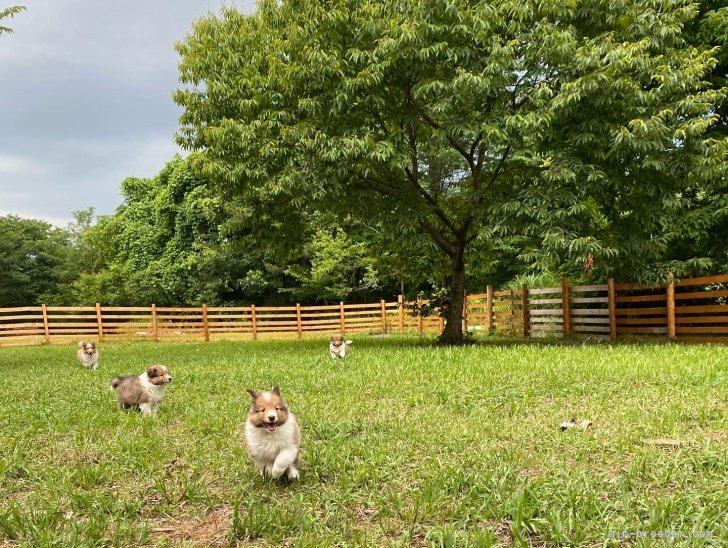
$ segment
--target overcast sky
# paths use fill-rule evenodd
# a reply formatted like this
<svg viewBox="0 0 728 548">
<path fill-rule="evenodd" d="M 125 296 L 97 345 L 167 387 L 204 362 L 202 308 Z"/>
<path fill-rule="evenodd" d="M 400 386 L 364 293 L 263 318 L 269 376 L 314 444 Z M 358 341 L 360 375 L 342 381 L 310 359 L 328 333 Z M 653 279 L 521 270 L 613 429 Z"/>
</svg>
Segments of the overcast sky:
<svg viewBox="0 0 728 548">
<path fill-rule="evenodd" d="M 0 11 L 11 5 L 25 5 L 27 10 L 1 23 L 14 29 L 14 34 L 0 34 L 0 215 L 13 214 L 63 225 L 72 220 L 72 212 L 92 206 L 101 214 L 111 214 L 121 202 L 118 185 L 127 176 L 147 177 L 155 175 L 178 150 L 173 137 L 181 113 L 170 97 L 178 82 L 177 62 L 174 41 L 184 37 L 196 17 L 219 9 L 221 0 L 0 0 Z M 252 11 L 255 0 L 238 0 L 233 4 L 246 11 Z"/>
</svg>

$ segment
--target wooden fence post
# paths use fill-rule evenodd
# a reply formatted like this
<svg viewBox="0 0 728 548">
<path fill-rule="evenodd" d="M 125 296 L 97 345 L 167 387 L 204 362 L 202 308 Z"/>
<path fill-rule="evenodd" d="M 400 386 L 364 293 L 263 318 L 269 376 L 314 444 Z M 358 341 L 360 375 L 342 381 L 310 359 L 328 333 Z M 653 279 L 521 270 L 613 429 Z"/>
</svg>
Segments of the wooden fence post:
<svg viewBox="0 0 728 548">
<path fill-rule="evenodd" d="M 467 332 L 468 326 L 468 312 L 467 308 L 468 306 L 467 293 L 465 293 L 463 299 L 462 325 L 463 331 L 464 333 Z"/>
<path fill-rule="evenodd" d="M 102 320 L 101 307 L 100 303 L 96 303 L 96 314 L 98 334 L 99 340 L 102 341 L 103 339 L 103 329 Z"/>
<path fill-rule="evenodd" d="M 205 342 L 209 342 L 209 332 L 208 315 L 207 304 L 203 304 L 202 307 L 203 330 L 204 340 Z"/>
<path fill-rule="evenodd" d="M 382 328 L 382 332 L 385 333 L 387 332 L 386 315 L 386 303 L 384 299 L 383 298 L 380 302 L 381 314 Z"/>
<path fill-rule="evenodd" d="M 257 328 L 256 315 L 255 306 L 253 303 L 251 306 L 251 312 L 252 332 L 252 336 L 253 340 L 257 340 Z"/>
<path fill-rule="evenodd" d="M 399 325 L 399 332 L 402 333 L 404 332 L 404 297 L 401 293 L 398 297 L 398 303 Z"/>
<path fill-rule="evenodd" d="M 344 302 L 340 302 L 340 325 L 341 335 L 344 336 L 345 334 L 345 313 Z"/>
<path fill-rule="evenodd" d="M 418 331 L 420 335 L 423 334 L 423 319 L 421 311 L 422 305 L 422 299 L 418 297 L 417 300 L 417 307 L 418 313 L 417 317 L 418 327 Z"/>
<path fill-rule="evenodd" d="M 493 288 L 492 284 L 487 286 L 486 299 L 487 327 L 488 331 L 494 330 L 494 311 L 493 292 Z"/>
<path fill-rule="evenodd" d="M 675 306 L 675 297 L 674 278 L 671 272 L 669 274 L 669 281 L 667 287 L 667 322 L 668 336 L 670 340 L 675 340 L 676 338 Z"/>
<path fill-rule="evenodd" d="M 298 339 L 302 339 L 302 324 L 301 307 L 300 303 L 297 303 L 296 306 L 297 328 L 297 335 Z"/>
<path fill-rule="evenodd" d="M 42 306 L 42 314 L 44 330 L 45 342 L 46 344 L 50 344 L 49 329 L 47 307 L 44 303 Z"/>
<path fill-rule="evenodd" d="M 523 337 L 530 337 L 530 328 L 529 305 L 528 300 L 529 296 L 527 284 L 522 284 L 522 300 L 521 300 L 523 319 Z"/>
<path fill-rule="evenodd" d="M 616 340 L 617 336 L 617 324 L 616 309 L 615 286 L 614 279 L 610 277 L 608 280 L 608 307 L 609 311 L 610 333 L 610 337 L 612 341 Z"/>
<path fill-rule="evenodd" d="M 157 321 L 156 304 L 152 304 L 151 309 L 152 318 L 152 322 L 153 338 L 154 342 L 158 342 L 158 334 Z"/>
<path fill-rule="evenodd" d="M 570 335 L 571 330 L 570 317 L 570 300 L 569 291 L 568 278 L 564 277 L 562 280 L 562 302 L 563 324 L 563 335 L 566 336 Z"/>
<path fill-rule="evenodd" d="M 508 329 L 511 333 L 515 332 L 515 321 L 516 323 L 514 300 L 515 294 L 514 290 L 510 289 L 509 292 L 509 307 L 510 311 L 508 320 L 509 324 Z"/>
</svg>

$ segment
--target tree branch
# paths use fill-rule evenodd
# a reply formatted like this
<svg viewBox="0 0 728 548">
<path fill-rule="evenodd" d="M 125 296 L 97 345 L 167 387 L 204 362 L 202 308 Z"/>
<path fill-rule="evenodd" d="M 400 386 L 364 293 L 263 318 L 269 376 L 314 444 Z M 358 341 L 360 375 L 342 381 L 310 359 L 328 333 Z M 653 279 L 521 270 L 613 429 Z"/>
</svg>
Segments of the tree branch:
<svg viewBox="0 0 728 548">
<path fill-rule="evenodd" d="M 447 237 L 426 219 L 423 219 L 420 223 L 422 229 L 430 235 L 438 246 L 449 256 L 452 257 L 457 251 L 455 244 L 446 238 Z"/>
</svg>

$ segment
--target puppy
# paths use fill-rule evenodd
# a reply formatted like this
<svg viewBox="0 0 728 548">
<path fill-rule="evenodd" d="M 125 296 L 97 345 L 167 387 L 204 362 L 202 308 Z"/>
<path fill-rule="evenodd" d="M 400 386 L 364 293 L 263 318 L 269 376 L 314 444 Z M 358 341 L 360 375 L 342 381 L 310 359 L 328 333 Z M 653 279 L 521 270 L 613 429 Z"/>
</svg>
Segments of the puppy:
<svg viewBox="0 0 728 548">
<path fill-rule="evenodd" d="M 168 384 L 172 382 L 172 378 L 169 374 L 167 367 L 163 365 L 158 364 L 149 367 L 145 373 L 137 376 L 123 376 L 112 378 L 110 388 L 117 391 L 119 408 L 125 410 L 133 408 L 140 411 L 146 415 L 156 413 Z"/>
<path fill-rule="evenodd" d="M 99 358 L 98 350 L 94 342 L 88 342 L 82 341 L 78 343 L 79 348 L 77 351 L 77 357 L 80 362 L 85 368 L 95 370 L 98 368 Z"/>
<path fill-rule="evenodd" d="M 295 415 L 289 411 L 281 397 L 279 388 L 276 384 L 271 391 L 258 392 L 248 389 L 252 401 L 247 419 L 245 432 L 248 451 L 260 475 L 268 475 L 276 479 L 286 473 L 288 480 L 299 479 L 300 442 L 300 432 Z"/>
<path fill-rule="evenodd" d="M 342 358 L 349 354 L 350 351 L 349 346 L 354 342 L 350 340 L 345 340 L 343 336 L 331 336 L 330 339 L 329 351 L 332 358 Z"/>
</svg>

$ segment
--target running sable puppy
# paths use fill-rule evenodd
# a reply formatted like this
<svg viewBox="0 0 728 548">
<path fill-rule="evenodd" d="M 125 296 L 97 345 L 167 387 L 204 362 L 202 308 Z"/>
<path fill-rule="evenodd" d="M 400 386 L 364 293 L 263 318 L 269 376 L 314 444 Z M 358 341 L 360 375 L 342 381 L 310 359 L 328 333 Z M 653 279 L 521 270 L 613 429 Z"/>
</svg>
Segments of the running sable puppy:
<svg viewBox="0 0 728 548">
<path fill-rule="evenodd" d="M 118 393 L 118 405 L 121 410 L 136 409 L 147 415 L 156 413 L 168 384 L 172 382 L 172 378 L 169 374 L 166 366 L 159 364 L 150 367 L 143 374 L 136 376 L 123 376 L 112 378 L 110 388 Z"/>
<path fill-rule="evenodd" d="M 349 346 L 354 342 L 350 340 L 345 340 L 343 336 L 330 336 L 330 342 L 329 349 L 331 357 L 335 359 L 338 358 L 342 358 L 349 354 L 350 350 Z"/>
<path fill-rule="evenodd" d="M 280 478 L 285 472 L 289 480 L 299 479 L 300 443 L 300 432 L 295 415 L 289 411 L 281 397 L 279 388 L 276 384 L 271 391 L 258 392 L 248 389 L 252 400 L 246 424 L 246 439 L 248 451 L 260 475 L 268 475 L 275 479 Z"/>
<path fill-rule="evenodd" d="M 82 341 L 78 343 L 77 357 L 79 361 L 85 368 L 95 370 L 98 368 L 99 360 L 99 354 L 95 342 L 90 342 Z"/>
</svg>

